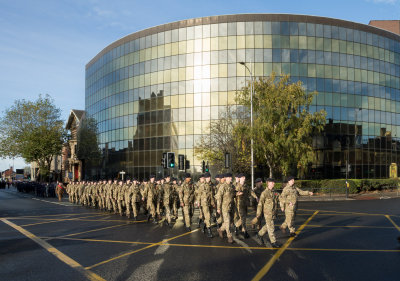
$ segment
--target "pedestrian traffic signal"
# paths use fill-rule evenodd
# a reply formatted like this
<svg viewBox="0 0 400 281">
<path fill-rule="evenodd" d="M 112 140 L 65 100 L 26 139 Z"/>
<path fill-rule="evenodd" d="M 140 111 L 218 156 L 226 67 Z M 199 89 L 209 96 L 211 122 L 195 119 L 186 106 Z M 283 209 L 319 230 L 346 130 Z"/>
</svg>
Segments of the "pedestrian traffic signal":
<svg viewBox="0 0 400 281">
<path fill-rule="evenodd" d="M 209 172 L 209 165 L 207 160 L 207 163 L 205 167 L 205 172 Z"/>
<path fill-rule="evenodd" d="M 185 156 L 181 154 L 179 154 L 178 157 L 178 166 L 179 170 L 185 170 Z"/>
<path fill-rule="evenodd" d="M 206 165 L 205 167 L 205 162 L 203 159 L 202 164 L 202 173 L 205 173 Z"/>
<path fill-rule="evenodd" d="M 163 157 L 161 161 L 161 165 L 163 168 L 167 168 L 167 153 L 163 153 Z"/>
<path fill-rule="evenodd" d="M 175 166 L 175 153 L 173 152 L 168 152 L 167 155 L 167 167 L 170 168 L 174 168 Z"/>
</svg>

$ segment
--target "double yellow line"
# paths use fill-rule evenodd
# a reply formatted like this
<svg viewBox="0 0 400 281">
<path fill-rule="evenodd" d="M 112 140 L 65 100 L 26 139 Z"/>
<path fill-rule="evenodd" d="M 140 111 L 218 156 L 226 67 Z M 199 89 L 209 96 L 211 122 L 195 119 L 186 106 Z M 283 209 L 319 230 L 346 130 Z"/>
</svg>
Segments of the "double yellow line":
<svg viewBox="0 0 400 281">
<path fill-rule="evenodd" d="M 88 279 L 92 281 L 106 281 L 104 279 L 93 272 L 85 268 L 77 262 L 71 258 L 61 252 L 55 248 L 45 241 L 39 238 L 30 232 L 19 226 L 6 219 L 2 218 L 0 220 L 13 228 L 32 240 L 39 245 L 52 254 L 61 261 L 68 265 L 80 273 Z"/>
</svg>

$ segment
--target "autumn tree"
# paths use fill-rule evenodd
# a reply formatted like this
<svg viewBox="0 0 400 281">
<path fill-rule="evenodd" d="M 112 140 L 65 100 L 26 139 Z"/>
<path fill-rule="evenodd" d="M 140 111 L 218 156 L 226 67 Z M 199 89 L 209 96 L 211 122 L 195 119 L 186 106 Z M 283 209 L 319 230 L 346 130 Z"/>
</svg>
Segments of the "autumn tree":
<svg viewBox="0 0 400 281">
<path fill-rule="evenodd" d="M 228 106 L 225 112 L 221 113 L 217 120 L 212 120 L 208 129 L 209 134 L 203 134 L 200 139 L 199 143 L 194 146 L 195 156 L 200 160 L 208 161 L 211 166 L 218 172 L 223 172 L 225 169 L 225 154 L 229 152 L 231 159 L 231 168 L 232 172 L 249 172 L 250 170 L 249 145 L 244 143 L 248 138 L 235 137 L 233 133 L 234 128 L 242 118 L 242 114 L 240 110 L 236 111 L 232 111 Z"/>
<path fill-rule="evenodd" d="M 27 162 L 37 162 L 41 176 L 46 177 L 49 173 L 52 160 L 54 156 L 60 154 L 66 136 L 63 124 L 64 123 L 60 118 L 61 114 L 61 110 L 55 106 L 54 102 L 50 96 L 40 96 L 36 101 L 16 100 L 10 108 L 6 109 L 3 115 L 0 119 L 0 157 L 21 157 Z"/>
<path fill-rule="evenodd" d="M 249 117 L 246 122 L 238 123 L 234 130 L 235 134 L 240 138 L 253 138 L 254 142 L 254 152 L 257 164 L 265 163 L 269 167 L 270 177 L 279 172 L 286 176 L 290 171 L 291 167 L 296 167 L 298 171 L 304 171 L 308 165 L 314 158 L 314 151 L 312 145 L 312 137 L 322 131 L 326 122 L 326 113 L 322 110 L 318 112 L 310 113 L 309 108 L 317 92 L 307 93 L 299 80 L 297 83 L 291 83 L 289 76 L 276 77 L 274 73 L 269 77 L 261 77 L 255 80 L 253 84 L 254 88 L 253 103 L 253 128 L 251 128 Z M 238 93 L 237 102 L 245 106 L 250 112 L 250 83 Z"/>
</svg>

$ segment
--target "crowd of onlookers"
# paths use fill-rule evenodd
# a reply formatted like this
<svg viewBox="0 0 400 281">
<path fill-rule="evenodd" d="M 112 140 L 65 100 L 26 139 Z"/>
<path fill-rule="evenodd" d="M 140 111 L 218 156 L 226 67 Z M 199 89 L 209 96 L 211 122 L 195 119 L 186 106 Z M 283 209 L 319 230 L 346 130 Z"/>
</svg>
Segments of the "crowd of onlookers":
<svg viewBox="0 0 400 281">
<path fill-rule="evenodd" d="M 0 182 L 0 189 L 2 189 L 9 188 L 12 184 L 12 182 L 1 179 Z"/>
<path fill-rule="evenodd" d="M 54 182 L 49 183 L 43 182 L 34 182 L 32 181 L 28 182 L 22 181 L 21 181 L 13 183 L 19 192 L 30 193 L 32 193 L 36 195 L 34 196 L 45 197 L 56 197 L 55 189 L 56 187 L 56 183 Z"/>
</svg>

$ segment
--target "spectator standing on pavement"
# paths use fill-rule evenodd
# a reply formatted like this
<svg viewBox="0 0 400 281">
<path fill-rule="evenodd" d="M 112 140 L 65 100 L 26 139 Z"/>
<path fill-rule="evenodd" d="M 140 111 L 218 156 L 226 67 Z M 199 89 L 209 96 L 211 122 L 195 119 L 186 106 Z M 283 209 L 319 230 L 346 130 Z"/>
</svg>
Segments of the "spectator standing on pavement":
<svg viewBox="0 0 400 281">
<path fill-rule="evenodd" d="M 295 237 L 296 235 L 295 233 L 294 220 L 297 208 L 298 197 L 301 195 L 313 195 L 313 192 L 308 191 L 304 191 L 294 186 L 294 177 L 288 177 L 287 181 L 287 185 L 285 186 L 279 199 L 282 212 L 285 212 L 285 220 L 280 227 L 281 231 L 285 233 L 287 227 L 290 232 L 290 237 Z"/>
</svg>

